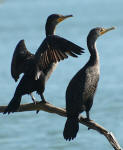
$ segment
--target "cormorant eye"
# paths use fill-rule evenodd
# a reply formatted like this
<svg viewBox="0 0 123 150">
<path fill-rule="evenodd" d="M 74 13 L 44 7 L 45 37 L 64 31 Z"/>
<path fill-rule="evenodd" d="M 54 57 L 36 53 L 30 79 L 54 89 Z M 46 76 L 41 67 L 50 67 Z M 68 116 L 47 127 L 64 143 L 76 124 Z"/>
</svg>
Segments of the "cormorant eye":
<svg viewBox="0 0 123 150">
<path fill-rule="evenodd" d="M 104 28 L 100 28 L 99 31 L 100 36 L 101 35 L 105 33 L 105 29 Z"/>
</svg>

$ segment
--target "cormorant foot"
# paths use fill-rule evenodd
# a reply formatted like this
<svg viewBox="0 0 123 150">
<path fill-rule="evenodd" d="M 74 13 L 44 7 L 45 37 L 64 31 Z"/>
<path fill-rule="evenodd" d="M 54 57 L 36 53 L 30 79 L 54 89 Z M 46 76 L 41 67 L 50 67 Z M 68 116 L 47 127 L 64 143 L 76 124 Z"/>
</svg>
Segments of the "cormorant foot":
<svg viewBox="0 0 123 150">
<path fill-rule="evenodd" d="M 47 101 L 45 100 L 40 101 L 43 103 L 47 103 Z"/>
<path fill-rule="evenodd" d="M 40 101 L 40 103 L 45 103 L 43 104 L 48 103 L 49 103 L 49 102 L 43 99 L 43 100 Z"/>
<path fill-rule="evenodd" d="M 44 99 L 41 101 L 39 102 L 41 103 L 45 103 L 43 104 L 48 103 L 50 102 L 48 102 Z M 40 110 L 38 110 L 37 109 L 36 114 L 38 114 Z"/>
<path fill-rule="evenodd" d="M 91 119 L 87 117 L 88 118 L 83 119 L 86 121 L 93 121 Z"/>
<path fill-rule="evenodd" d="M 86 121 L 93 121 L 91 119 L 87 117 L 88 118 L 83 119 Z M 88 127 L 88 130 L 92 129 Z"/>
</svg>

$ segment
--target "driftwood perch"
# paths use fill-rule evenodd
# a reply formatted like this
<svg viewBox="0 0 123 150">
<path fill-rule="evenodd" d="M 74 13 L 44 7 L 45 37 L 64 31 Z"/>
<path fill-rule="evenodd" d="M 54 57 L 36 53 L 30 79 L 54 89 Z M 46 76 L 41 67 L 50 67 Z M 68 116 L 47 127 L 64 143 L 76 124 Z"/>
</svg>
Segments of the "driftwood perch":
<svg viewBox="0 0 123 150">
<path fill-rule="evenodd" d="M 51 113 L 54 113 L 64 117 L 66 117 L 66 110 L 64 108 L 56 107 L 53 105 L 49 103 L 36 102 L 38 103 L 34 104 L 33 103 L 27 104 L 23 104 L 21 105 L 19 110 L 18 111 L 18 112 L 29 111 L 41 110 L 44 111 Z M 84 125 L 88 127 L 90 129 L 96 130 L 97 131 L 102 134 L 107 138 L 109 142 L 115 150 L 123 150 L 120 146 L 113 134 L 114 133 L 112 133 L 108 131 L 103 127 L 93 121 L 88 121 L 81 115 L 79 118 L 79 122 Z M 4 111 L 7 106 L 0 106 L 0 113 L 4 112 Z"/>
</svg>

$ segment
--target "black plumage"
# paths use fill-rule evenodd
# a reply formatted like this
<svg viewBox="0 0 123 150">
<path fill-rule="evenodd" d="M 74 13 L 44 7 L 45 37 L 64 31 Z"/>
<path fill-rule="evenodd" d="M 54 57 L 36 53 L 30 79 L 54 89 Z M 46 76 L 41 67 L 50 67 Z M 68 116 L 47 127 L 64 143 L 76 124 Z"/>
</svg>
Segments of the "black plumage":
<svg viewBox="0 0 123 150">
<path fill-rule="evenodd" d="M 82 48 L 71 42 L 59 36 L 55 35 L 47 35 L 47 30 L 46 32 L 46 37 L 36 52 L 35 55 L 30 53 L 26 48 L 25 43 L 24 45 L 24 40 L 21 40 L 16 47 L 13 57 L 12 61 L 12 65 L 11 69 L 12 77 L 16 80 L 18 79 L 20 74 L 24 72 L 24 75 L 20 81 L 17 87 L 13 98 L 4 112 L 5 113 L 3 114 L 17 111 L 20 105 L 21 99 L 22 96 L 26 94 L 30 94 L 32 98 L 34 102 L 34 98 L 32 94 L 33 91 L 37 91 L 37 92 L 40 96 L 42 100 L 42 101 L 46 102 L 43 93 L 45 89 L 45 84 L 48 79 L 55 68 L 57 63 L 61 60 L 68 58 L 68 54 L 69 55 L 73 57 L 77 57 L 77 55 L 81 55 L 83 52 L 83 48 Z M 66 18 L 70 17 L 71 16 L 66 16 L 64 17 L 60 15 L 58 16 L 61 16 L 57 19 L 60 21 Z M 52 33 L 54 33 L 53 30 Z M 46 25 L 47 27 L 47 22 Z"/>
<path fill-rule="evenodd" d="M 8 105 L 9 106 L 5 109 L 4 114 L 8 113 L 8 114 L 12 112 L 12 113 L 18 110 L 18 109 L 20 105 L 21 99 L 23 95 L 32 93 L 33 91 L 37 91 L 37 92 L 41 97 L 42 100 L 44 100 L 44 98 L 42 94 L 45 88 L 44 86 L 46 85 L 42 82 L 45 82 L 45 76 L 43 72 L 41 72 L 41 75 L 40 75 L 38 80 L 36 80 L 35 81 L 34 76 L 23 75 L 23 76 L 18 85 L 15 91 L 14 95 L 12 99 Z M 34 101 L 34 98 L 33 99 Z"/>
<path fill-rule="evenodd" d="M 86 65 L 73 77 L 68 86 L 66 92 L 66 102 L 67 120 L 64 128 L 63 135 L 65 139 L 70 141 L 70 140 L 75 138 L 79 129 L 78 117 L 81 112 L 85 111 L 87 116 L 87 119 L 90 120 L 89 112 L 92 106 L 94 97 L 96 91 L 100 73 L 99 55 L 96 47 L 96 41 L 99 36 L 115 28 L 113 27 L 108 29 L 100 28 L 99 27 L 91 30 L 87 38 L 87 44 L 90 54 L 90 58 Z"/>
</svg>

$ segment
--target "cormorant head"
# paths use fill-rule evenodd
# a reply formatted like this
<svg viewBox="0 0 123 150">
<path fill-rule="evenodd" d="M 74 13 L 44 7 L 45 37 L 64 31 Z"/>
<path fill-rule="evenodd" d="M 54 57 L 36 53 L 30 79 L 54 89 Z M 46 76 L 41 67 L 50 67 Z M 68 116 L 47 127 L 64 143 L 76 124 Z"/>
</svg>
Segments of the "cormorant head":
<svg viewBox="0 0 123 150">
<path fill-rule="evenodd" d="M 115 29 L 115 27 L 108 28 L 106 29 L 107 28 L 98 27 L 93 29 L 89 32 L 89 33 L 87 37 L 87 44 L 89 51 L 91 49 L 95 49 L 95 43 L 98 37 L 102 35 L 111 30 Z"/>
<path fill-rule="evenodd" d="M 89 40 L 90 38 L 93 39 L 95 41 L 98 37 L 102 35 L 111 30 L 115 29 L 115 27 L 108 28 L 106 29 L 107 28 L 98 27 L 93 29 L 89 32 L 88 36 Z"/>
<path fill-rule="evenodd" d="M 72 15 L 68 15 L 64 16 L 59 14 L 54 14 L 50 15 L 47 19 L 46 24 L 46 28 L 45 26 L 46 30 L 46 35 L 50 35 L 54 33 L 56 25 L 66 19 L 70 17 L 72 17 Z"/>
<path fill-rule="evenodd" d="M 47 19 L 47 23 L 50 24 L 54 25 L 55 26 L 59 23 L 66 19 L 70 17 L 72 17 L 72 15 L 62 16 L 64 15 L 57 14 L 54 14 L 50 15 Z"/>
</svg>

